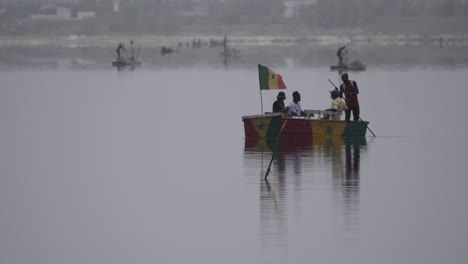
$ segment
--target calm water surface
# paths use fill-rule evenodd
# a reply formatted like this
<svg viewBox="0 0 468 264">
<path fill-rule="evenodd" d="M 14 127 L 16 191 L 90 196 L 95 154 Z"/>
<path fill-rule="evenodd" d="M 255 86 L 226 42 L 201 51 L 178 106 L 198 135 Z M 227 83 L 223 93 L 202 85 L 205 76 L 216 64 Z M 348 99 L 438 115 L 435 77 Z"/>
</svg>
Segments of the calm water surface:
<svg viewBox="0 0 468 264">
<path fill-rule="evenodd" d="M 370 128 L 378 136 L 356 141 L 322 142 L 282 142 L 267 183 L 262 180 L 272 154 L 272 148 L 267 142 L 244 140 L 241 116 L 260 113 L 262 100 L 264 111 L 269 111 L 277 91 L 264 91 L 260 97 L 256 65 L 227 69 L 214 67 L 175 68 L 170 70 L 139 69 L 132 72 L 119 72 L 109 69 L 83 71 L 66 69 L 40 70 L 2 70 L 0 94 L 0 263 L 59 264 L 200 263 L 465 263 L 468 258 L 468 178 L 466 174 L 468 141 L 466 137 L 468 125 L 464 108 L 468 94 L 465 83 L 467 68 L 425 67 L 411 68 L 398 66 L 374 69 L 349 76 L 359 83 L 362 118 L 370 121 Z M 338 85 L 338 74 L 327 71 L 327 67 L 307 68 L 291 65 L 276 68 L 287 84 L 287 103 L 295 90 L 301 91 L 303 108 L 324 109 L 330 105 L 328 78 Z"/>
</svg>

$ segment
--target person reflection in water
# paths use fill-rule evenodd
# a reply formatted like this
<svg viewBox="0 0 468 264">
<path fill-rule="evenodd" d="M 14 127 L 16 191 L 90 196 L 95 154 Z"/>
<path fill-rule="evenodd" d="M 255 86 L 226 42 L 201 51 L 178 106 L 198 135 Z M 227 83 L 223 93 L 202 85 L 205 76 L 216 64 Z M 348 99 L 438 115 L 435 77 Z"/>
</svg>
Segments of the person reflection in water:
<svg viewBox="0 0 468 264">
<path fill-rule="evenodd" d="M 348 188 L 353 188 L 358 190 L 359 186 L 360 154 L 360 146 L 357 142 L 353 144 L 346 144 L 345 147 L 345 186 Z"/>
<path fill-rule="evenodd" d="M 356 232 L 360 227 L 360 160 L 361 148 L 363 147 L 363 143 L 358 140 L 351 140 L 351 142 L 345 142 L 344 150 L 345 152 L 345 157 L 344 174 L 342 179 L 340 188 L 342 193 L 343 219 L 346 233 L 350 243 L 355 240 L 355 236 L 359 236 Z"/>
</svg>

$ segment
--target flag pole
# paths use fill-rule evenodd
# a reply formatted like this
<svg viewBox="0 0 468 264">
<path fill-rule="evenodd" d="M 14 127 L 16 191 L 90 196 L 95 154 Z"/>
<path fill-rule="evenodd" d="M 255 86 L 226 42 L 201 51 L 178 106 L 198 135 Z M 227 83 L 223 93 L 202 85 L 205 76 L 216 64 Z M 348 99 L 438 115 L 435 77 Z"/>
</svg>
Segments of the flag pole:
<svg viewBox="0 0 468 264">
<path fill-rule="evenodd" d="M 261 114 L 263 114 L 263 103 L 262 94 L 262 90 L 260 90 L 261 104 Z"/>
</svg>

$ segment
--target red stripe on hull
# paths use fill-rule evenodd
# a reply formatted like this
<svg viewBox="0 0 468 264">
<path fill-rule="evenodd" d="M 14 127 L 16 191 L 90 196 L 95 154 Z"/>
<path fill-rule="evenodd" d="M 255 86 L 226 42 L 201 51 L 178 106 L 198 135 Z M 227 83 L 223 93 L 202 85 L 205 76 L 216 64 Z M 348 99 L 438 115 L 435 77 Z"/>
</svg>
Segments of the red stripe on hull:
<svg viewBox="0 0 468 264">
<path fill-rule="evenodd" d="M 256 138 L 260 136 L 257 131 L 252 121 L 253 120 L 243 120 L 244 124 L 245 136 L 248 138 Z"/>
<path fill-rule="evenodd" d="M 312 135 L 312 130 L 311 126 L 309 122 L 304 122 L 303 118 L 298 120 L 291 119 L 287 119 L 287 123 L 284 129 L 282 134 L 285 135 L 293 137 L 306 137 L 304 136 L 311 137 Z"/>
</svg>

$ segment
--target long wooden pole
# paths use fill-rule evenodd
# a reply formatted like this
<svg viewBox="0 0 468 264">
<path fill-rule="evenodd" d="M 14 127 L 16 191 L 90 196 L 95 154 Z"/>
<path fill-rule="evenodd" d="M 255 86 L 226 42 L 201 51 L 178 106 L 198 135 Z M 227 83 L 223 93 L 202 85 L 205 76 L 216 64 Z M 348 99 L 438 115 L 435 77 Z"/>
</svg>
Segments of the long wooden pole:
<svg viewBox="0 0 468 264">
<path fill-rule="evenodd" d="M 372 130 L 368 127 L 367 128 L 371 133 L 375 138 L 376 136 Z M 360 121 L 364 121 L 360 118 L 362 117 L 359 117 Z"/>
<path fill-rule="evenodd" d="M 287 122 L 287 120 L 286 118 L 276 138 L 273 149 L 273 153 L 268 167 L 265 175 L 264 180 L 267 181 L 267 178 L 269 174 L 271 165 L 274 159 L 278 143 L 279 139 L 284 128 Z"/>
<path fill-rule="evenodd" d="M 329 78 L 328 80 L 335 88 L 336 89 L 338 90 L 337 86 L 335 86 L 335 85 Z M 376 136 L 373 132 L 368 126 L 367 128 L 371 133 L 375 138 Z M 360 121 L 364 121 L 360 118 L 362 117 L 359 117 Z"/>
</svg>

